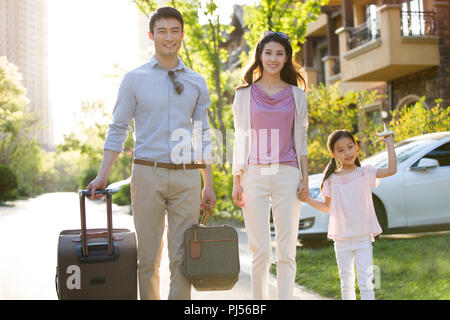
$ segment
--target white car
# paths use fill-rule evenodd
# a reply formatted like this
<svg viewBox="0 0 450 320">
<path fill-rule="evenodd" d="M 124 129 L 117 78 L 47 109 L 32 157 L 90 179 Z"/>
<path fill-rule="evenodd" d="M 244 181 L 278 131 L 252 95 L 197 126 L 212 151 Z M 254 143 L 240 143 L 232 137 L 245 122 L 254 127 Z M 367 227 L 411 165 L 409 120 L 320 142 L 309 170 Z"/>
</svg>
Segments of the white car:
<svg viewBox="0 0 450 320">
<path fill-rule="evenodd" d="M 413 137 L 395 144 L 397 160 L 397 173 L 392 176 L 380 179 L 380 185 L 372 190 L 375 210 L 384 234 L 389 233 L 399 233 L 444 230 L 450 229 L 450 132 L 440 132 Z M 325 240 L 327 236 L 329 215 L 321 212 L 302 202 L 301 215 L 298 234 L 300 240 L 305 242 L 317 240 Z M 316 174 L 309 177 L 310 196 L 323 201 L 320 191 L 320 186 L 323 174 Z M 387 151 L 382 151 L 362 161 L 362 166 L 369 164 L 379 167 L 387 167 Z"/>
</svg>

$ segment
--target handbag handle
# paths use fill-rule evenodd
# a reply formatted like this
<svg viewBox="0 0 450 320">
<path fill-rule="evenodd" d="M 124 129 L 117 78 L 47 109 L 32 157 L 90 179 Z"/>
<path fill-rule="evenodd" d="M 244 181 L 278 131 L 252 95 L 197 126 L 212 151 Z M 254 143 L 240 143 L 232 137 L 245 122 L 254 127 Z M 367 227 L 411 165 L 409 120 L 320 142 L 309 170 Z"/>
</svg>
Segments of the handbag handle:
<svg viewBox="0 0 450 320">
<path fill-rule="evenodd" d="M 213 215 L 210 206 L 209 207 L 210 201 L 208 200 L 205 202 L 206 206 L 204 208 L 204 212 L 202 216 L 200 224 L 205 225 L 206 225 L 210 217 L 211 218 L 213 219 Z"/>
<path fill-rule="evenodd" d="M 81 230 L 82 253 L 83 258 L 84 257 L 88 256 L 88 249 L 87 240 L 88 240 L 86 224 L 86 214 L 85 197 L 89 197 L 91 194 L 91 190 L 79 190 L 80 206 Z M 108 255 L 113 255 L 114 251 L 113 237 L 112 214 L 112 195 L 113 193 L 111 189 L 106 189 L 102 190 L 96 190 L 95 194 L 102 194 L 106 195 L 107 205 L 107 227 L 108 249 Z"/>
</svg>

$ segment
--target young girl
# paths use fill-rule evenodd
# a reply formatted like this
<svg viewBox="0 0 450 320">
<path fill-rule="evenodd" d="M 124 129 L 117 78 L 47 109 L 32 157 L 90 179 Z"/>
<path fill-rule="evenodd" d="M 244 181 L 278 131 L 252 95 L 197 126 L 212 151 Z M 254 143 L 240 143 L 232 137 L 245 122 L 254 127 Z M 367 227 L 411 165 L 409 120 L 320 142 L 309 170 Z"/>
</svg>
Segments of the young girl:
<svg viewBox="0 0 450 320">
<path fill-rule="evenodd" d="M 328 137 L 328 149 L 332 157 L 324 172 L 324 177 L 322 182 L 321 189 L 325 202 L 315 200 L 306 195 L 306 202 L 314 208 L 330 214 L 328 230 L 328 238 L 333 239 L 341 283 L 342 300 L 356 300 L 354 266 L 356 265 L 358 283 L 362 300 L 375 300 L 372 282 L 373 270 L 372 242 L 376 236 L 380 234 L 382 230 L 378 222 L 374 208 L 371 189 L 378 186 L 378 179 L 393 175 L 397 171 L 396 158 L 392 135 L 387 136 L 383 139 L 387 146 L 388 154 L 388 168 L 376 168 L 370 165 L 362 167 L 358 157 L 358 147 L 352 134 L 347 130 L 336 130 Z M 340 162 L 339 168 L 336 162 Z"/>
</svg>

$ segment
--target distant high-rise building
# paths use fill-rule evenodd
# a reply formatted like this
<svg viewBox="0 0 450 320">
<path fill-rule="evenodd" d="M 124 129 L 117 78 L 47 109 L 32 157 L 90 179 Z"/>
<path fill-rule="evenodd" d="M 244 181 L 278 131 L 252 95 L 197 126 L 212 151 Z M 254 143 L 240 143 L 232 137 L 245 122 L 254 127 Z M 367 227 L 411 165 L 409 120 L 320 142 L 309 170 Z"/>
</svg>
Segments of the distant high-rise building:
<svg viewBox="0 0 450 320">
<path fill-rule="evenodd" d="M 39 124 L 35 130 L 35 136 L 45 149 L 52 149 L 54 144 L 53 137 L 53 128 L 49 102 L 48 85 L 48 5 L 47 0 L 0 0 L 0 56 L 6 56 L 9 62 L 13 63 L 19 67 L 19 71 L 23 76 L 23 84 L 27 90 L 27 96 L 30 101 L 30 105 L 31 111 L 35 112 L 40 120 Z"/>
</svg>

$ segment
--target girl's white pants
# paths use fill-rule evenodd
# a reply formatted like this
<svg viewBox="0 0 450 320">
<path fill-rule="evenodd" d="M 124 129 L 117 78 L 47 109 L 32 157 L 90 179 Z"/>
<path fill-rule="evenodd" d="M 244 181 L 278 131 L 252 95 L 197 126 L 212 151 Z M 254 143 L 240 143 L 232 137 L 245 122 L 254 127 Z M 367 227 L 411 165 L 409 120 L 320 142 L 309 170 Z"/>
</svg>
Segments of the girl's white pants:
<svg viewBox="0 0 450 320">
<path fill-rule="evenodd" d="M 298 168 L 286 165 L 250 165 L 241 178 L 241 185 L 243 189 L 244 206 L 242 209 L 248 238 L 249 248 L 252 253 L 252 285 L 253 299 L 269 299 L 269 287 L 268 283 L 270 263 L 272 253 L 270 237 L 270 208 L 272 207 L 273 222 L 275 227 L 275 237 L 277 264 L 277 290 L 279 299 L 292 299 L 296 270 L 296 246 L 298 235 L 301 202 L 297 199 L 297 188 L 300 183 L 300 173 Z"/>
<path fill-rule="evenodd" d="M 341 282 L 341 294 L 343 300 L 356 300 L 355 285 L 355 265 L 356 267 L 358 284 L 362 301 L 363 300 L 375 300 L 373 281 L 373 265 L 372 240 L 370 236 L 364 236 L 362 237 L 356 237 L 343 240 L 336 240 L 334 245 Z"/>
</svg>

